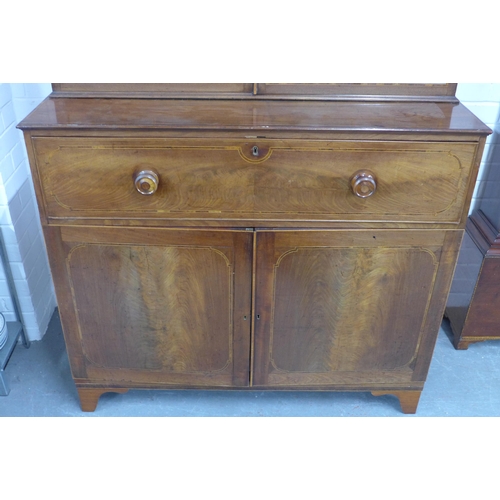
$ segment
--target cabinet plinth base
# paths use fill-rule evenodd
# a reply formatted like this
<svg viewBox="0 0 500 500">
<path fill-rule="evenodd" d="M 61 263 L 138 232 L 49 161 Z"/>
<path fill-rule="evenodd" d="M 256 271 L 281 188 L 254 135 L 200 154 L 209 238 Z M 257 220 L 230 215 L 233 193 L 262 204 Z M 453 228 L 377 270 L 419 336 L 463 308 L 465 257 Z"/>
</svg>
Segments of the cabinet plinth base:
<svg viewBox="0 0 500 500">
<path fill-rule="evenodd" d="M 398 398 L 401 406 L 402 412 L 406 414 L 415 414 L 417 409 L 421 392 L 420 390 L 408 390 L 404 391 L 371 391 L 373 396 L 393 395 Z"/>
<path fill-rule="evenodd" d="M 79 396 L 81 409 L 85 412 L 91 412 L 95 411 L 99 399 L 101 395 L 108 392 L 121 393 L 126 393 L 130 389 L 122 388 L 99 388 L 77 387 L 78 392 Z"/>
<path fill-rule="evenodd" d="M 77 387 L 82 411 L 87 412 L 92 412 L 96 409 L 100 396 L 105 393 L 111 392 L 123 394 L 129 391 L 129 389 L 144 389 L 145 387 L 136 386 L 128 388 Z M 370 391 L 373 396 L 377 396 L 392 395 L 398 398 L 403 413 L 408 414 L 415 414 L 416 412 L 422 390 L 414 390 L 390 390 Z M 339 392 L 340 389 L 321 389 L 321 391 L 334 392 Z M 251 390 L 251 388 L 237 388 L 244 391 Z M 161 387 L 160 390 L 166 390 L 174 388 Z M 214 387 L 203 389 L 218 390 Z M 295 388 L 293 390 L 305 390 L 307 389 Z M 257 390 L 261 390 L 264 388 L 253 388 Z M 347 390 L 345 391 L 341 390 L 340 392 L 350 392 Z M 148 387 L 148 389 L 153 389 L 153 387 Z M 266 388 L 272 390 L 276 388 Z"/>
</svg>

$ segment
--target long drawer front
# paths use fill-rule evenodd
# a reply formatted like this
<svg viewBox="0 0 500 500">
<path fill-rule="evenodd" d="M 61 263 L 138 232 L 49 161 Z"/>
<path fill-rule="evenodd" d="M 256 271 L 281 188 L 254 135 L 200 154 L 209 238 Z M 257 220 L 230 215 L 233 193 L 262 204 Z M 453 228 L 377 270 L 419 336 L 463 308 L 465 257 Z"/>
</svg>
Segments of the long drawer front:
<svg viewBox="0 0 500 500">
<path fill-rule="evenodd" d="M 199 220 L 224 219 L 237 221 L 248 219 L 278 221 L 290 220 L 431 222 L 456 223 L 460 220 L 469 188 L 471 170 L 476 147 L 476 143 L 430 142 L 354 142 L 251 139 L 246 140 L 202 139 L 79 138 L 35 137 L 33 143 L 45 210 L 49 218 L 149 218 Z"/>
</svg>

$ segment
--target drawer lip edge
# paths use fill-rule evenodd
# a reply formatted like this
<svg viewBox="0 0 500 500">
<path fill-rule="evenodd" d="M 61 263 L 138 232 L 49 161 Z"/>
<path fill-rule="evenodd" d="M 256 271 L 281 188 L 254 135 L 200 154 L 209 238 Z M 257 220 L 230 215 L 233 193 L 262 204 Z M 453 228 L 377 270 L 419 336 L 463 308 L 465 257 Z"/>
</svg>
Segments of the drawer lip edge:
<svg viewBox="0 0 500 500">
<path fill-rule="evenodd" d="M 333 225 L 346 224 L 350 226 L 357 225 L 367 225 L 371 226 L 384 225 L 389 225 L 393 228 L 407 225 L 413 227 L 420 225 L 427 227 L 432 226 L 456 228 L 462 229 L 466 227 L 459 221 L 411 220 L 388 220 L 380 219 L 374 220 L 352 219 L 253 219 L 213 218 L 191 218 L 179 217 L 165 218 L 137 217 L 133 218 L 112 216 L 108 217 L 67 217 L 47 216 L 48 225 L 55 226 L 77 225 L 86 226 L 108 226 L 119 221 L 128 223 L 119 225 L 125 227 L 176 227 L 181 223 L 185 223 L 189 227 L 193 227 L 197 224 L 208 227 L 212 224 L 217 225 L 226 224 L 230 227 L 264 227 L 268 228 L 270 223 L 277 223 L 282 228 L 283 224 L 308 227 L 312 224 L 324 224 L 328 226 Z M 110 220 L 110 225 L 102 223 Z"/>
<path fill-rule="evenodd" d="M 263 132 L 335 132 L 391 134 L 420 134 L 447 135 L 451 134 L 477 136 L 483 137 L 492 134 L 493 130 L 487 126 L 483 128 L 459 129 L 405 128 L 395 128 L 339 127 L 300 127 L 278 125 L 254 126 L 229 126 L 225 127 L 207 126 L 171 126 L 149 125 L 140 126 L 136 125 L 114 125 L 98 124 L 92 126 L 73 124 L 63 126 L 40 123 L 25 123 L 22 121 L 15 127 L 21 130 L 37 130 L 41 131 L 46 130 L 59 130 L 63 131 L 70 130 L 92 131 L 96 130 L 101 131 L 167 131 L 171 132 L 194 131 L 201 131 L 254 132 L 258 131 Z"/>
</svg>

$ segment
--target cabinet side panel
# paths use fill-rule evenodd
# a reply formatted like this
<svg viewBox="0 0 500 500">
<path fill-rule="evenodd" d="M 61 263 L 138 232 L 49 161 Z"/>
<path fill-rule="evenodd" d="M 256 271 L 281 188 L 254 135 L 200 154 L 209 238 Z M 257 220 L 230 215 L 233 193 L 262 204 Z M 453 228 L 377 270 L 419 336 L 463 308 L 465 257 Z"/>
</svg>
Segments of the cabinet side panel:
<svg viewBox="0 0 500 500">
<path fill-rule="evenodd" d="M 460 248 L 464 230 L 444 231 L 444 239 L 439 264 L 439 268 L 433 288 L 431 306 L 425 319 L 422 340 L 420 344 L 418 356 L 416 361 L 412 378 L 413 381 L 425 381 L 430 364 L 437 337 L 442 321 Z"/>
<path fill-rule="evenodd" d="M 45 195 L 39 173 L 38 164 L 38 156 L 36 152 L 32 136 L 30 131 L 24 131 L 24 138 L 29 161 L 29 165 L 33 182 L 40 219 L 42 225 L 47 224 L 47 219 Z"/>
<path fill-rule="evenodd" d="M 79 333 L 78 321 L 72 297 L 70 283 L 65 264 L 66 260 L 66 256 L 69 250 L 68 246 L 64 242 L 61 233 L 61 228 L 53 226 L 43 226 L 44 236 L 55 289 L 62 327 L 73 377 L 85 379 L 87 375 L 81 344 L 81 339 Z"/>
<path fill-rule="evenodd" d="M 470 236 L 466 231 L 461 248 L 446 308 L 446 315 L 450 322 L 451 327 L 455 334 L 459 335 L 462 331 L 476 285 L 483 261 L 483 255 Z"/>
</svg>

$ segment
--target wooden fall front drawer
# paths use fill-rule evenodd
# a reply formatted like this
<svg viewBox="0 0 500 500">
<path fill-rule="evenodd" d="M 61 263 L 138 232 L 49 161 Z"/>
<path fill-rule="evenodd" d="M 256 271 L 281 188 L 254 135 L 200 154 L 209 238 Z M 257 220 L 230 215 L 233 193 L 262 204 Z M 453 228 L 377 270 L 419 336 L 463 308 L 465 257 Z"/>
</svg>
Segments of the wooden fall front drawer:
<svg viewBox="0 0 500 500">
<path fill-rule="evenodd" d="M 458 223 L 461 217 L 476 148 L 476 143 L 422 142 L 352 142 L 281 140 L 200 140 L 69 138 L 40 138 L 33 140 L 48 218 L 137 218 L 214 220 L 218 219 L 297 220 L 311 219 L 328 221 L 343 220 Z M 372 196 L 362 198 L 354 194 L 351 181 L 354 174 L 367 171 L 374 175 L 375 191 Z M 141 195 L 135 186 L 134 176 L 142 171 L 154 172 L 158 177 L 157 191 L 150 195 Z"/>
</svg>

